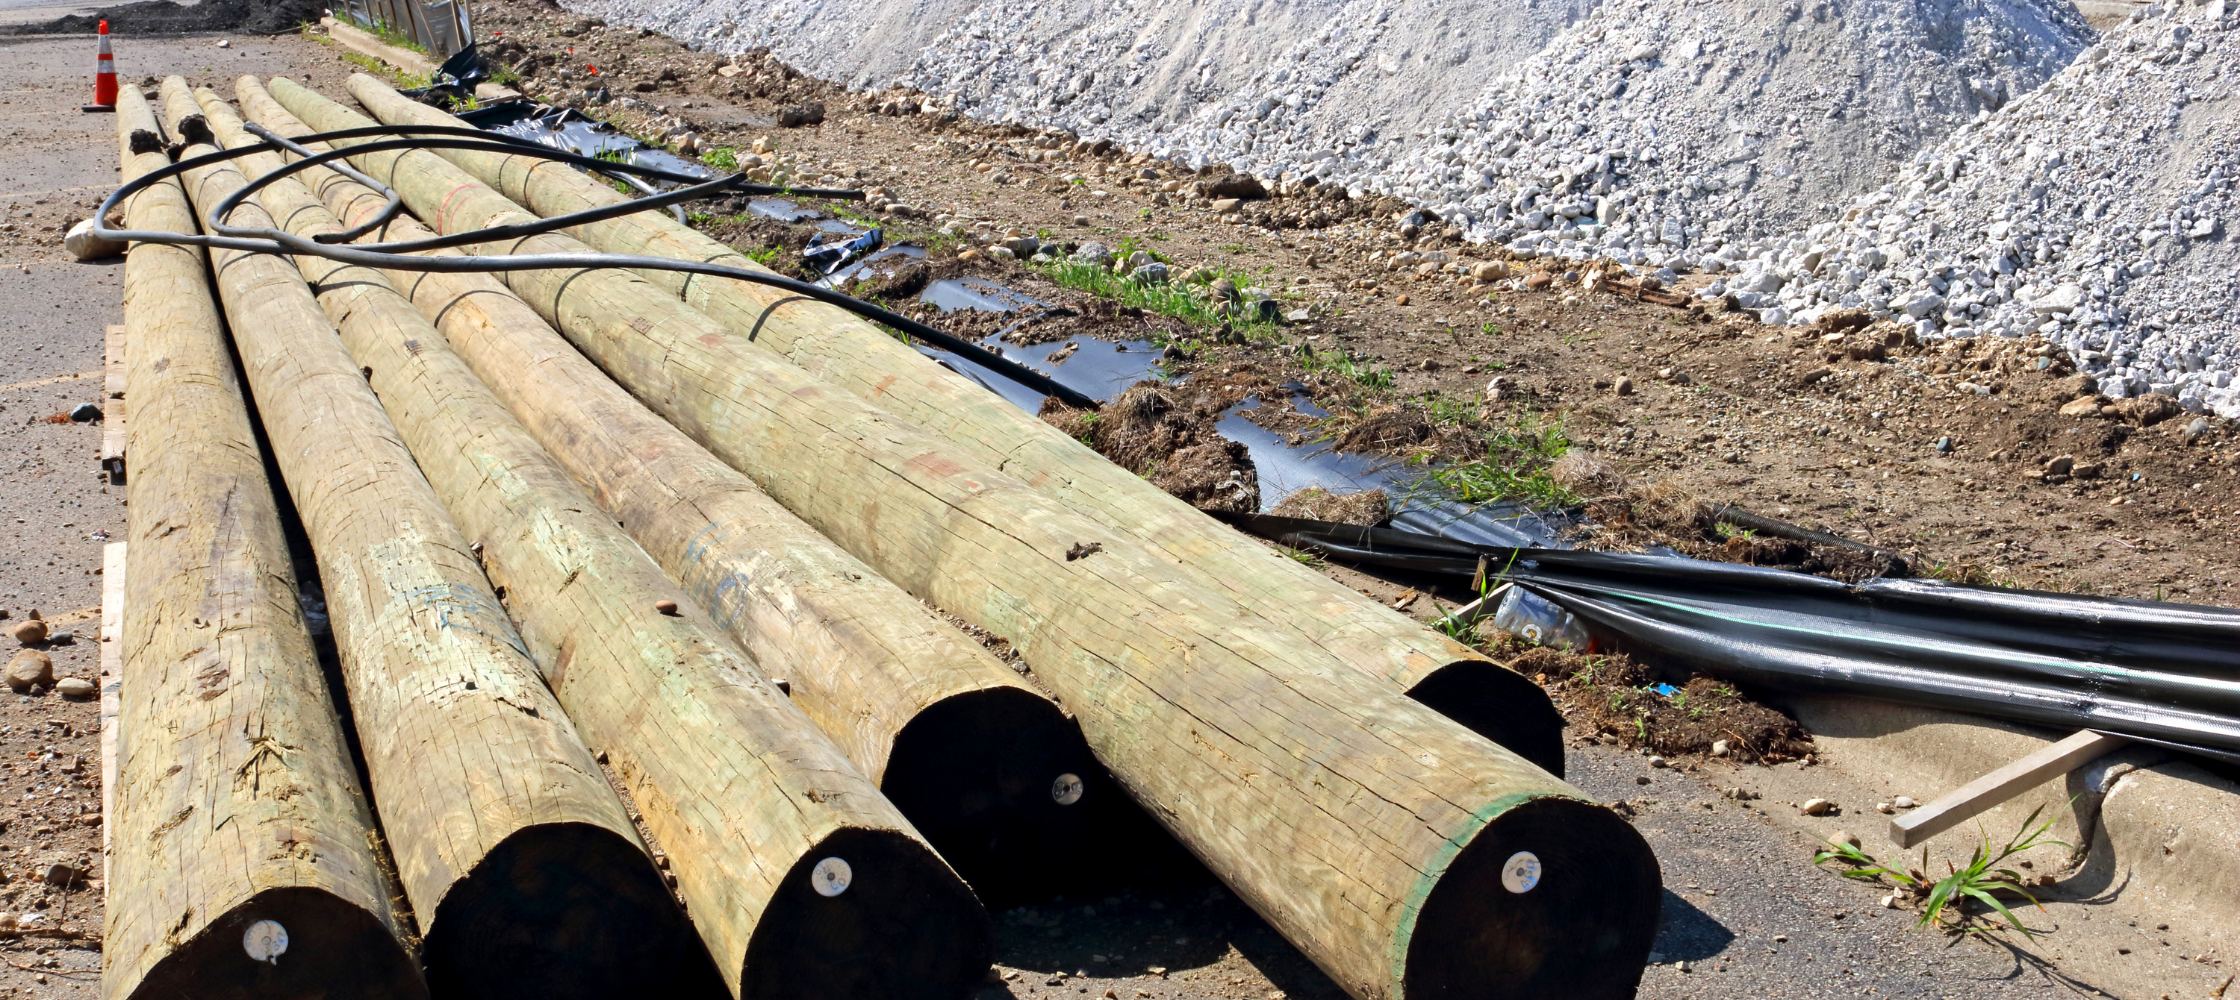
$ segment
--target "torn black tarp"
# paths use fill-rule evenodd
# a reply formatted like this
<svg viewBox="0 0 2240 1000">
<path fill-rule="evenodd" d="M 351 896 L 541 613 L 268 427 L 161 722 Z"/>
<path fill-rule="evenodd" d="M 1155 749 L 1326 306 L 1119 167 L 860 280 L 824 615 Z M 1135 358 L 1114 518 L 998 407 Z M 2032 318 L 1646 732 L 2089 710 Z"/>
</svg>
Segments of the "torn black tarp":
<svg viewBox="0 0 2240 1000">
<path fill-rule="evenodd" d="M 1803 692 L 1858 694 L 2067 729 L 2092 729 L 2240 762 L 2240 611 L 2196 605 L 2070 595 L 1909 579 L 1881 579 L 1855 584 L 1792 572 L 1672 556 L 1489 546 L 1419 533 L 1250 514 L 1227 519 L 1252 533 L 1361 564 L 1468 579 L 1485 570 L 1563 608 L 1601 647 L 1647 653 L 1656 662 L 1763 687 Z"/>
</svg>

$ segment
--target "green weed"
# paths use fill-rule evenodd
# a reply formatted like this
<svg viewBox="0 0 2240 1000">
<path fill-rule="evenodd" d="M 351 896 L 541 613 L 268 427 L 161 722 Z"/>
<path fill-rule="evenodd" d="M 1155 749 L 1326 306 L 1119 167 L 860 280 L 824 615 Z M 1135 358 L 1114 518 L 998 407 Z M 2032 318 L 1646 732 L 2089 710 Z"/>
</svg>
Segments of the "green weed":
<svg viewBox="0 0 2240 1000">
<path fill-rule="evenodd" d="M 1486 437 L 1487 457 L 1439 466 L 1427 472 L 1422 485 L 1434 486 L 1464 502 L 1516 501 L 1539 507 L 1562 507 L 1576 503 L 1579 497 L 1547 475 L 1547 468 L 1571 448 L 1564 422 L 1528 409 L 1512 413 Z"/>
<path fill-rule="evenodd" d="M 2039 806 L 2023 821 L 2014 837 L 1994 852 L 1987 835 L 1978 830 L 1982 838 L 1966 867 L 1948 865 L 1951 874 L 1932 882 L 1926 874 L 1928 849 L 1923 847 L 1921 867 L 1901 871 L 1880 863 L 1848 843 L 1829 842 L 1829 849 L 1814 853 L 1814 864 L 1837 860 L 1853 866 L 1841 873 L 1845 877 L 1886 883 L 1925 902 L 1916 927 L 1929 926 L 1981 934 L 1982 928 L 1966 925 L 1963 914 L 1948 928 L 1940 918 L 1964 898 L 1977 900 L 1998 913 L 2027 938 L 2035 941 L 2034 935 L 1995 893 L 2003 891 L 2018 894 L 2043 911 L 2043 905 L 2025 888 L 2022 875 L 2013 869 L 1996 867 L 2014 855 L 2042 846 L 2074 847 L 2047 835 L 2056 819 L 2050 817 L 2032 829 L 2045 807 Z"/>
<path fill-rule="evenodd" d="M 1195 327 L 1210 328 L 1226 324 L 1243 335 L 1269 335 L 1277 323 L 1251 314 L 1226 312 L 1226 305 L 1206 286 L 1216 278 L 1226 276 L 1241 287 L 1250 282 L 1247 276 L 1225 272 L 1204 278 L 1205 285 L 1177 280 L 1156 284 L 1134 282 L 1098 265 L 1062 260 L 1045 263 L 1029 262 L 1032 267 L 1054 283 L 1183 321 Z M 1133 240 L 1123 242 L 1116 258 L 1134 252 Z"/>
</svg>

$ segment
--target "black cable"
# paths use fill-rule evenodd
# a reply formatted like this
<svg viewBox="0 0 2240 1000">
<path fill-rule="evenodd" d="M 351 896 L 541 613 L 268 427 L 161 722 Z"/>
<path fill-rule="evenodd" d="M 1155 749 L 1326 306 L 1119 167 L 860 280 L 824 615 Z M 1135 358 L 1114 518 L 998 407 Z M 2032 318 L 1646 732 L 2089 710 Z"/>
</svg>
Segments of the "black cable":
<svg viewBox="0 0 2240 1000">
<path fill-rule="evenodd" d="M 453 126 L 370 126 L 309 135 L 292 141 L 260 129 L 265 141 L 183 159 L 128 182 L 105 199 L 94 218 L 94 235 L 120 243 L 143 242 L 272 254 L 314 256 L 377 269 L 450 273 L 589 268 L 651 269 L 729 278 L 780 288 L 889 326 L 969 359 L 1028 388 L 1080 409 L 1099 409 L 1101 402 L 971 342 L 841 292 L 777 274 L 665 257 L 592 253 L 426 256 L 411 252 L 523 238 L 626 215 L 726 191 L 860 199 L 862 192 L 830 189 L 799 189 L 751 183 L 740 173 L 712 180 L 641 165 L 598 160 L 509 136 Z M 601 171 L 614 171 L 689 185 L 660 195 L 518 225 L 498 227 L 425 240 L 347 246 L 307 239 L 276 229 L 231 226 L 222 222 L 247 196 L 284 177 L 349 156 L 375 152 L 438 148 L 527 155 Z M 108 228 L 106 220 L 124 199 L 153 185 L 191 170 L 261 152 L 290 152 L 302 158 L 253 179 L 209 212 L 213 236 Z M 397 192 L 354 169 L 345 173 L 395 203 Z M 319 153 L 302 143 L 388 137 Z"/>
</svg>

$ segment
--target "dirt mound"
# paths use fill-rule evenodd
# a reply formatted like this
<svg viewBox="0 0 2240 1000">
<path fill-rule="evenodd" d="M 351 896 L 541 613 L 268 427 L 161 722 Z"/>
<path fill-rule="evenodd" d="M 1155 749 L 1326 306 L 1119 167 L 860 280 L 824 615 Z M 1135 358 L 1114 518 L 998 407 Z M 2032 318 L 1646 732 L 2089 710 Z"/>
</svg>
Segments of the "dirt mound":
<svg viewBox="0 0 2240 1000">
<path fill-rule="evenodd" d="M 255 34 L 276 34 L 293 31 L 304 23 L 316 23 L 329 5 L 317 0 L 206 0 L 188 7 L 166 0 L 146 0 L 102 9 L 87 15 L 70 15 L 37 24 L 0 26 L 0 34 L 67 34 L 96 32 L 99 21 L 109 20 L 113 32 L 128 35 L 166 34 L 228 31 Z"/>
<path fill-rule="evenodd" d="M 1390 514 L 1389 498 L 1383 489 L 1379 489 L 1343 494 L 1334 494 L 1320 487 L 1309 487 L 1291 494 L 1274 507 L 1269 513 L 1275 516 L 1313 519 L 1366 527 L 1374 526 L 1384 521 Z"/>
<path fill-rule="evenodd" d="M 1046 400 L 1039 416 L 1119 464 L 1196 507 L 1211 511 L 1249 513 L 1258 511 L 1260 498 L 1257 473 L 1245 445 L 1222 438 L 1215 429 L 1220 411 L 1181 406 L 1160 384 L 1146 382 L 1137 384 L 1096 412 L 1073 409 L 1053 399 Z"/>
<path fill-rule="evenodd" d="M 1373 412 L 1338 435 L 1333 442 L 1332 449 L 1339 452 L 1391 454 L 1406 452 L 1435 441 L 1438 435 L 1432 423 L 1422 413 L 1403 408 L 1395 408 Z"/>
<path fill-rule="evenodd" d="M 1526 649 L 1511 666 L 1525 676 L 1545 676 L 1545 685 L 1559 696 L 1562 710 L 1573 725 L 1629 748 L 1645 748 L 1660 755 L 1711 754 L 1723 740 L 1726 755 L 1740 761 L 1771 764 L 1802 757 L 1813 749 L 1810 737 L 1795 720 L 1743 696 L 1730 684 L 1698 673 L 1668 693 L 1661 690 L 1654 670 L 1623 654 L 1586 655 L 1545 647 Z"/>
</svg>

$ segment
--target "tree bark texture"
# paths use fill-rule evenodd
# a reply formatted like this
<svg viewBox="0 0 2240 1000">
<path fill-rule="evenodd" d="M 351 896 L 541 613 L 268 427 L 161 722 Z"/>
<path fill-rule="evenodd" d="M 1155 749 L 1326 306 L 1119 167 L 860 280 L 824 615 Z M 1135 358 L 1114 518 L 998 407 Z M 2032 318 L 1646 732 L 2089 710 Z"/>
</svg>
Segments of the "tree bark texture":
<svg viewBox="0 0 2240 1000">
<path fill-rule="evenodd" d="M 970 893 L 869 781 L 746 657 L 699 616 L 681 614 L 685 594 L 597 507 L 382 272 L 301 256 L 297 263 L 432 484 L 470 538 L 569 715 L 610 756 L 656 840 L 665 847 L 703 939 L 734 994 L 886 997 L 910 991 L 963 997 L 984 976 L 992 949 L 986 917 Z M 346 229 L 305 185 L 283 179 L 258 196 L 294 233 L 309 238 Z M 835 897 L 817 894 L 807 877 L 835 837 L 876 845 L 869 853 L 848 857 L 855 885 Z M 761 927 L 803 922 L 839 932 L 807 949 L 760 953 L 755 967 L 746 962 Z M 244 109 L 271 127 L 280 111 L 252 77 L 237 84 Z M 356 192 L 376 212 L 381 198 L 329 170 L 302 176 L 340 199 Z M 254 142 L 222 105 L 206 97 L 204 106 L 227 144 Z M 401 219 L 373 239 L 415 238 L 426 231 Z M 279 167 L 277 155 L 259 154 L 247 166 L 260 171 Z M 551 362 L 516 354 L 509 364 L 538 370 Z M 511 297 L 499 286 L 479 298 Z"/>
<path fill-rule="evenodd" d="M 371 814 L 297 601 L 297 587 L 275 500 L 199 248 L 137 242 L 125 261 L 124 321 L 131 344 L 132 475 L 124 579 L 117 778 L 112 797 L 102 980 L 104 998 L 290 998 L 316 994 L 343 1000 L 418 1000 L 428 995 L 411 951 L 409 918 L 394 909 Z M 123 181 L 166 167 L 158 123 L 138 88 L 127 86 L 116 103 Z M 180 185 L 167 180 L 125 202 L 129 229 L 195 234 L 199 226 Z M 244 948 L 244 935 L 264 920 L 284 927 L 290 946 L 274 961 L 256 961 Z"/>
<path fill-rule="evenodd" d="M 1160 557 L 1199 573 L 1203 581 L 1272 623 L 1294 631 L 1556 774 L 1562 776 L 1561 720 L 1542 688 L 1465 647 L 1218 522 L 1111 462 L 1063 432 L 936 363 L 859 317 L 772 286 L 668 271 L 638 272 L 735 332 L 734 349 L 764 349 L 933 433 L 970 455 L 1068 504 L 1115 531 L 1142 539 Z M 564 164 L 530 157 L 444 149 L 440 153 L 517 204 L 549 217 L 624 201 L 626 197 L 591 176 Z M 605 252 L 672 257 L 767 272 L 767 268 L 657 210 L 568 229 L 576 239 Z M 459 119 L 403 97 L 377 79 L 360 74 L 350 78 L 349 91 L 385 123 L 464 125 Z"/>
<path fill-rule="evenodd" d="M 316 556 L 373 797 L 405 891 L 420 919 L 430 988 L 489 996 L 606 996 L 677 960 L 688 938 L 686 925 L 616 796 L 556 701 L 461 537 L 288 258 L 222 250 L 212 255 L 217 285 L 261 419 Z M 216 151 L 200 107 L 183 79 L 172 76 L 162 88 L 172 129 L 188 143 L 182 158 Z M 225 162 L 187 172 L 184 185 L 206 224 L 210 208 L 246 183 L 239 169 Z M 235 224 L 273 226 L 264 209 L 250 201 L 232 215 Z"/>
<path fill-rule="evenodd" d="M 824 534 L 909 591 L 1011 639 L 1080 719 L 1091 748 L 1132 795 L 1287 938 L 1356 996 L 1630 996 L 1655 928 L 1660 889 L 1654 857 L 1629 824 L 1534 765 L 1422 706 L 1287 627 L 1277 627 L 1123 536 L 903 421 L 765 352 L 743 350 L 723 327 L 640 278 L 581 270 L 507 272 L 507 284 L 614 379 Z M 527 214 L 430 152 L 363 154 L 355 164 L 400 192 L 422 220 L 444 234 L 527 220 Z M 345 128 L 355 116 L 302 88 L 275 85 L 274 96 L 312 127 Z M 543 235 L 489 248 L 517 252 L 581 247 L 571 239 Z M 1240 587 L 1275 587 L 1265 576 Z"/>
</svg>

